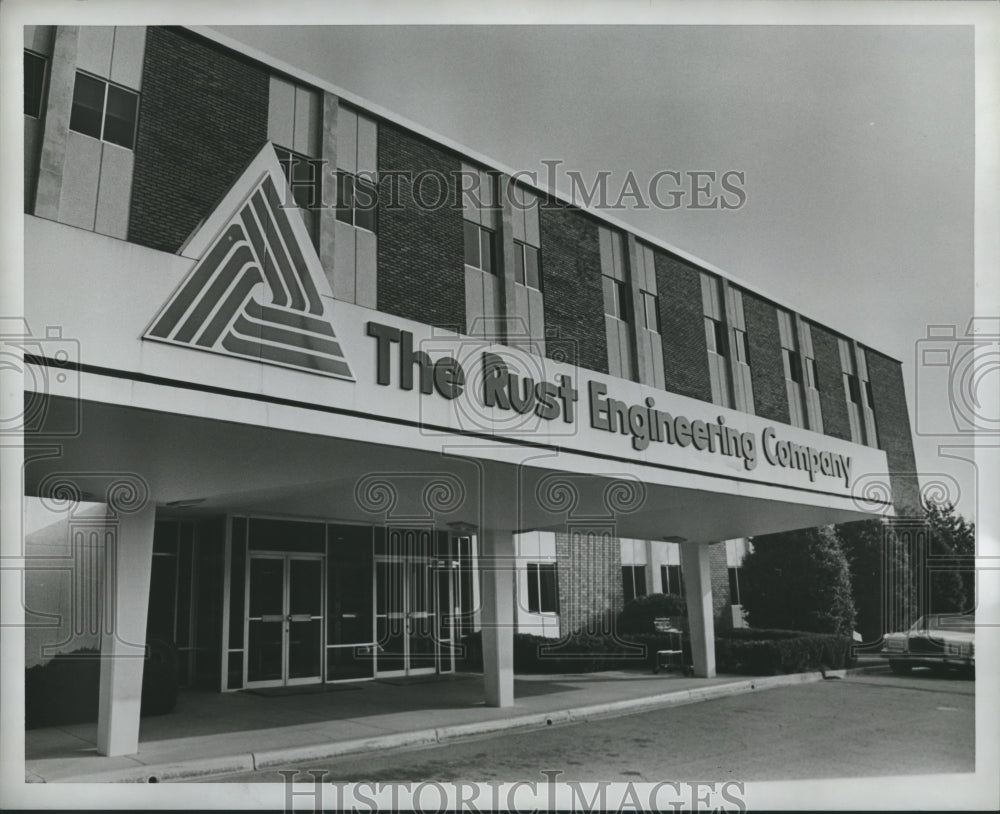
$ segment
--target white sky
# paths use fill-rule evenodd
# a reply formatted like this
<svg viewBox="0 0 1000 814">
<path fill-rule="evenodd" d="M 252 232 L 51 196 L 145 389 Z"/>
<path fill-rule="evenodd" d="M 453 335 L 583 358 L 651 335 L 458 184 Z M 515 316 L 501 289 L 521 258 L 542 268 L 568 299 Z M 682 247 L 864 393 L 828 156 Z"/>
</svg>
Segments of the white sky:
<svg viewBox="0 0 1000 814">
<path fill-rule="evenodd" d="M 556 159 L 591 182 L 600 170 L 610 171 L 609 189 L 618 192 L 629 170 L 644 184 L 659 170 L 745 172 L 746 205 L 738 210 L 632 210 L 613 213 L 626 222 L 707 261 L 803 313 L 902 361 L 912 421 L 916 401 L 933 428 L 952 425 L 945 389 L 928 392 L 925 373 L 916 374 L 917 344 L 930 325 L 951 324 L 962 334 L 973 311 L 974 52 L 971 26 L 394 26 L 221 27 L 217 29 L 513 168 L 542 172 L 541 159 Z M 915 436 L 920 474 L 945 473 L 958 480 L 960 511 L 974 516 L 972 466 L 938 456 L 939 437 Z"/>
</svg>

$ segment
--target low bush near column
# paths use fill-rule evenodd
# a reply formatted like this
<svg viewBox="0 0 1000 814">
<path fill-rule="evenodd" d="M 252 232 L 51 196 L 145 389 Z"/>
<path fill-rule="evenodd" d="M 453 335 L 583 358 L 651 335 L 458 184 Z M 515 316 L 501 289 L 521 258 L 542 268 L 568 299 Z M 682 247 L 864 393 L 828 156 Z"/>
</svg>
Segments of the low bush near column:
<svg viewBox="0 0 1000 814">
<path fill-rule="evenodd" d="M 743 628 L 731 630 L 716 638 L 715 647 L 717 672 L 751 675 L 771 675 L 850 667 L 853 662 L 850 637 L 837 635 L 784 630 Z"/>
<path fill-rule="evenodd" d="M 46 663 L 28 668 L 25 672 L 25 729 L 96 721 L 98 714 L 100 671 L 101 658 L 97 650 L 84 648 L 65 654 L 59 654 Z M 163 714 L 172 711 L 176 703 L 178 687 L 177 654 L 173 645 L 161 639 L 154 639 L 149 642 L 143 673 L 141 711 L 142 716 Z"/>
</svg>

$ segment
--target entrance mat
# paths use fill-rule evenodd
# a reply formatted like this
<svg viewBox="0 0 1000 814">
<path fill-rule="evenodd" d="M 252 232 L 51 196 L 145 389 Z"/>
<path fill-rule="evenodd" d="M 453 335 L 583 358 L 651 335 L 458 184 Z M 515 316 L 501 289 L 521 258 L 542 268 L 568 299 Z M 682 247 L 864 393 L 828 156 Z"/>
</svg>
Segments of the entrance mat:
<svg viewBox="0 0 1000 814">
<path fill-rule="evenodd" d="M 434 674 L 427 674 L 429 675 L 376 678 L 377 682 L 395 686 L 404 686 L 416 684 L 435 683 L 454 681 L 469 681 L 478 677 L 474 675 Z"/>
<path fill-rule="evenodd" d="M 315 684 L 284 687 L 252 688 L 241 690 L 242 693 L 251 694 L 264 697 L 279 697 L 349 691 L 357 691 L 363 689 L 360 684 L 350 683 L 352 684 Z"/>
</svg>

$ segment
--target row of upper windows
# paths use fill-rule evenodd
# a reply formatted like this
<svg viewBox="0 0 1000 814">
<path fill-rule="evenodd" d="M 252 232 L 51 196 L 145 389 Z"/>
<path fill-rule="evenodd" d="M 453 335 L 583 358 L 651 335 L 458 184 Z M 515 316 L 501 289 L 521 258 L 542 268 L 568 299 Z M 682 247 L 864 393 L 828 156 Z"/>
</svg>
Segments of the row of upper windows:
<svg viewBox="0 0 1000 814">
<path fill-rule="evenodd" d="M 501 264 L 496 231 L 466 219 L 463 224 L 464 234 L 464 265 L 495 275 L 498 273 Z M 514 280 L 520 284 L 541 291 L 542 285 L 540 254 L 539 249 L 515 239 L 513 245 Z"/>
<path fill-rule="evenodd" d="M 703 283 L 706 343 L 713 372 L 713 402 L 753 412 L 749 351 L 739 291 L 735 291 L 736 319 L 731 319 L 717 289 L 719 282 L 712 277 L 706 289 Z M 139 93 L 83 71 L 76 72 L 69 126 L 72 131 L 128 149 L 134 148 L 139 104 Z M 804 360 L 799 351 L 797 337 L 782 324 L 782 351 L 785 376 L 789 386 L 791 424 L 823 431 L 816 398 L 820 391 L 806 323 L 802 327 L 809 346 Z M 336 176 L 336 217 L 339 222 L 377 234 L 377 188 L 372 179 L 337 167 Z M 280 145 L 275 148 L 297 204 L 304 212 L 315 240 L 317 224 L 308 222 L 324 204 L 322 161 Z M 842 348 L 844 387 L 853 441 L 876 444 L 871 387 L 865 371 L 858 372 L 852 350 Z M 609 260 L 602 259 L 605 314 L 629 326 L 634 322 L 632 287 L 624 270 L 626 266 L 620 235 L 614 232 Z M 469 213 L 468 205 L 464 225 L 464 265 L 496 276 L 501 265 L 500 248 L 496 230 L 487 225 L 488 217 Z M 39 119 L 43 114 L 49 59 L 26 48 L 24 52 L 24 114 Z M 519 285 L 542 292 L 543 279 L 539 246 L 531 244 L 522 223 L 520 239 L 512 240 L 514 279 Z M 645 286 L 640 282 L 639 300 L 642 310 L 642 328 L 654 334 L 661 334 L 659 299 L 648 280 Z M 349 113 L 353 140 L 345 139 L 352 152 L 347 163 L 358 169 L 360 133 L 357 114 Z M 738 371 L 745 366 L 746 374 L 742 403 L 733 404 L 733 396 L 741 393 L 725 362 L 731 352 Z M 318 143 L 293 134 L 286 137 L 295 143 Z M 634 371 L 630 364 L 618 374 L 634 379 Z M 498 180 L 494 177 L 490 188 L 495 198 Z M 537 210 L 535 214 L 534 239 L 537 244 Z M 627 356 L 629 352 L 622 346 L 617 351 Z"/>
<path fill-rule="evenodd" d="M 139 93 L 82 71 L 77 71 L 75 80 L 69 126 L 70 130 L 113 144 L 130 149 L 134 147 L 137 123 Z M 42 118 L 48 70 L 48 58 L 25 48 L 24 53 L 24 114 L 36 118 Z"/>
</svg>

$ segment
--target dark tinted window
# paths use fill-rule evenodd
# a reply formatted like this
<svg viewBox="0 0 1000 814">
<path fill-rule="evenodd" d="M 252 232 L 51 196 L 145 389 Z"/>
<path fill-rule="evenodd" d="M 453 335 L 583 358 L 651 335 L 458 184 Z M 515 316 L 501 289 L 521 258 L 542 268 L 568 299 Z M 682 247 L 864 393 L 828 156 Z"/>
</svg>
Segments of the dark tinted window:
<svg viewBox="0 0 1000 814">
<path fill-rule="evenodd" d="M 71 130 L 130 149 L 134 146 L 136 123 L 138 108 L 138 94 L 83 73 L 77 73 L 75 83 L 70 122 Z"/>
<path fill-rule="evenodd" d="M 30 51 L 24 51 L 24 114 L 37 118 L 41 116 L 47 59 Z"/>
<path fill-rule="evenodd" d="M 70 123 L 70 129 L 95 138 L 101 138 L 103 112 L 106 83 L 87 75 L 78 73 L 76 77 Z"/>
<path fill-rule="evenodd" d="M 134 144 L 135 129 L 138 103 L 138 95 L 132 92 L 109 84 L 103 136 L 105 141 L 131 149 Z"/>
</svg>

